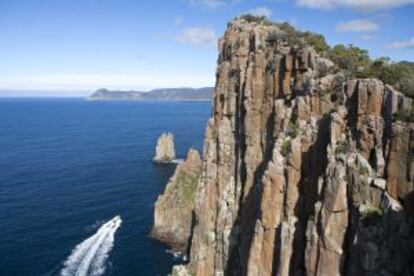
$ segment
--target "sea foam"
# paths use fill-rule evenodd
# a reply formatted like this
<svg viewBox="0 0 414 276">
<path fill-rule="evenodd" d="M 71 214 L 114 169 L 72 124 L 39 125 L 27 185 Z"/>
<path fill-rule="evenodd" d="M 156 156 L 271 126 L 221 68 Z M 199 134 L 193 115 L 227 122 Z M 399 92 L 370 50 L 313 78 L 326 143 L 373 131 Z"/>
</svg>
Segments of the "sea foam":
<svg viewBox="0 0 414 276">
<path fill-rule="evenodd" d="M 105 272 L 106 266 L 106 261 L 113 246 L 115 233 L 121 225 L 122 221 L 120 217 L 117 216 L 102 225 L 95 234 L 85 240 L 74 248 L 71 254 L 64 263 L 64 267 L 61 271 L 61 276 L 96 276 L 101 275 Z"/>
</svg>

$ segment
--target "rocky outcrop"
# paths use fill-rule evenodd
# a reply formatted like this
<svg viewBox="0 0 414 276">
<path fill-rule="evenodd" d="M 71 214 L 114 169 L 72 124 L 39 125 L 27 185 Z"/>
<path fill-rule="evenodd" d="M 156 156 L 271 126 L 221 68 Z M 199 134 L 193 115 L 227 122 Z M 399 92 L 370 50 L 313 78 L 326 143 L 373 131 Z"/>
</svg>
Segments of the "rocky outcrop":
<svg viewBox="0 0 414 276">
<path fill-rule="evenodd" d="M 333 63 L 321 57 L 310 47 L 302 43 L 291 46 L 289 37 L 279 25 L 238 19 L 230 23 L 220 43 L 213 111 L 206 130 L 203 153 L 202 175 L 195 198 L 195 215 L 191 246 L 190 263 L 174 271 L 180 275 L 414 275 L 414 219 L 409 210 L 413 205 L 414 143 L 414 123 L 398 121 L 397 112 L 414 115 L 413 101 L 375 79 L 350 79 L 343 73 L 337 71 Z"/>
<path fill-rule="evenodd" d="M 158 138 L 156 148 L 156 152 L 153 161 L 157 163 L 167 163 L 173 161 L 175 158 L 175 156 L 174 137 L 172 133 L 162 133 L 160 137 Z"/>
<path fill-rule="evenodd" d="M 176 250 L 186 253 L 191 233 L 193 220 L 193 214 L 195 199 L 195 193 L 200 179 L 201 167 L 201 161 L 199 153 L 195 149 L 190 149 L 185 161 L 177 165 L 175 172 L 168 183 L 163 194 L 159 196 L 155 204 L 154 219 L 154 224 L 151 232 L 151 236 L 156 239 L 167 244 Z"/>
</svg>

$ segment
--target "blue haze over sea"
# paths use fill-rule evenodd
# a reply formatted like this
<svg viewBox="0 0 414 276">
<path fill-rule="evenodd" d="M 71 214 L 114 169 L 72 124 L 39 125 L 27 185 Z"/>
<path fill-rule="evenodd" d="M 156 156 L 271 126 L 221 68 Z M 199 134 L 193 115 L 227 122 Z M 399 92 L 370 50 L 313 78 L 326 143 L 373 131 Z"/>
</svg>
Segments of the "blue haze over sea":
<svg viewBox="0 0 414 276">
<path fill-rule="evenodd" d="M 170 131 L 174 133 L 178 157 L 184 157 L 191 146 L 201 150 L 204 132 L 210 112 L 211 102 L 97 102 L 78 99 L 0 99 L 0 275 L 59 275 L 65 261 L 75 247 L 96 233 L 103 223 L 118 215 L 122 217 L 122 224 L 116 232 L 113 246 L 105 263 L 105 275 L 167 275 L 173 264 L 180 261 L 167 252 L 164 246 L 148 238 L 152 220 L 154 202 L 165 186 L 174 169 L 174 165 L 158 166 L 151 162 L 157 137 L 161 132 Z"/>
</svg>

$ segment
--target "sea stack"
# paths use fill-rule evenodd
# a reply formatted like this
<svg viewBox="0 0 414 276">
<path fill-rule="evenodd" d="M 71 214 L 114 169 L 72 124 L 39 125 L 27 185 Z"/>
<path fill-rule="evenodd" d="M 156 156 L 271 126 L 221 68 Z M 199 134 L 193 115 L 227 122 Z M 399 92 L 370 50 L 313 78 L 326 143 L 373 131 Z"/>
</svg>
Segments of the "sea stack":
<svg viewBox="0 0 414 276">
<path fill-rule="evenodd" d="M 409 119 L 414 117 L 414 101 L 376 78 L 360 79 L 349 75 L 319 53 L 294 28 L 250 16 L 231 21 L 224 35 L 219 41 L 217 75 L 212 114 L 205 135 L 201 176 L 195 196 L 194 211 L 187 220 L 194 219 L 189 265 L 174 267 L 174 275 L 241 275 L 414 275 L 414 217 L 408 211 L 414 190 L 414 123 Z M 169 209 L 179 208 L 172 201 Z"/>
<path fill-rule="evenodd" d="M 153 161 L 156 163 L 168 163 L 174 160 L 175 158 L 174 137 L 172 133 L 164 133 L 157 139 L 156 152 Z"/>
<path fill-rule="evenodd" d="M 190 238 L 193 220 L 192 213 L 194 208 L 195 196 L 200 178 L 201 168 L 201 159 L 198 150 L 190 149 L 185 161 L 177 165 L 174 175 L 170 179 L 163 194 L 159 196 L 155 204 L 154 223 L 151 233 L 152 237 L 171 246 L 172 248 L 185 254 L 188 247 L 188 242 Z"/>
</svg>

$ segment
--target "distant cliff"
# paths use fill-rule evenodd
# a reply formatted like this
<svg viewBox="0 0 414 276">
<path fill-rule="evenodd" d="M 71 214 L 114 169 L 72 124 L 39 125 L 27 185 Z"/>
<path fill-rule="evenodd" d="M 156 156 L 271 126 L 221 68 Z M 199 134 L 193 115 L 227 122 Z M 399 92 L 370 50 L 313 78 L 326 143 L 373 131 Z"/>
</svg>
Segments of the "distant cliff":
<svg viewBox="0 0 414 276">
<path fill-rule="evenodd" d="M 191 249 L 189 265 L 175 267 L 172 275 L 320 275 L 414 275 L 414 121 L 414 101 L 379 79 L 371 76 L 362 78 L 340 69 L 337 64 L 320 54 L 300 37 L 284 25 L 248 18 L 240 18 L 230 23 L 220 43 L 213 111 L 205 135 L 201 176 L 195 196 L 194 223 L 190 237 Z M 357 65 L 355 73 L 361 73 Z"/>
<path fill-rule="evenodd" d="M 113 91 L 105 89 L 100 89 L 95 92 L 86 99 L 91 100 L 142 100 L 165 101 L 174 101 L 197 100 L 211 100 L 212 98 L 213 88 L 209 87 L 196 89 L 190 88 L 175 88 L 157 89 L 146 92 L 138 91 Z"/>
</svg>

